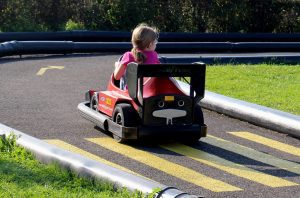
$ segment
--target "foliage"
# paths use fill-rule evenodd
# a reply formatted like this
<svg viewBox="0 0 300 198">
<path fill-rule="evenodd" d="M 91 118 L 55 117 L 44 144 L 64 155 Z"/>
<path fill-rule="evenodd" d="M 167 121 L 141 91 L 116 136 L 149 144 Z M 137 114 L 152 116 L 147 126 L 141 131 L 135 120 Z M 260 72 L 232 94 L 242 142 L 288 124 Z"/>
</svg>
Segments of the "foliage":
<svg viewBox="0 0 300 198">
<path fill-rule="evenodd" d="M 68 20 L 65 26 L 65 30 L 69 31 L 74 30 L 81 30 L 85 29 L 84 24 L 81 22 L 78 23 L 73 21 L 71 20 L 72 19 Z"/>
<path fill-rule="evenodd" d="M 151 190 L 153 191 L 152 192 L 148 194 L 147 198 L 153 198 L 157 197 L 158 193 L 163 190 L 160 188 L 155 188 Z"/>
<path fill-rule="evenodd" d="M 3 152 L 12 152 L 16 145 L 16 141 L 17 137 L 12 132 L 7 138 L 5 134 L 4 135 L 0 135 L 0 151 Z"/>
<path fill-rule="evenodd" d="M 300 31 L 300 2 L 293 0 L 203 0 L 116 0 L 51 0 L 38 1 L 33 0 L 1 0 L 0 9 L 0 29 L 5 32 L 12 31 L 51 31 L 64 30 L 71 26 L 66 26 L 69 20 L 79 23 L 71 28 L 85 28 L 89 30 L 120 30 L 131 31 L 138 23 L 145 22 L 157 26 L 161 31 L 176 32 L 283 32 L 296 32 Z"/>
</svg>

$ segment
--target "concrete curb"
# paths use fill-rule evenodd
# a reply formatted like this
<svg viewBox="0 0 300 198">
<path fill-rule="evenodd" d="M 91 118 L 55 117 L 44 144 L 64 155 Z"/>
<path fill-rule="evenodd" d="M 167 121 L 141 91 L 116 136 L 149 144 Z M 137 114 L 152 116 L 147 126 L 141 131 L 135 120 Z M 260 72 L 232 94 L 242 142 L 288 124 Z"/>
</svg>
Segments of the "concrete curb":
<svg viewBox="0 0 300 198">
<path fill-rule="evenodd" d="M 300 116 L 298 116 L 270 108 L 255 104 L 224 96 L 219 94 L 214 93 L 206 90 L 204 99 L 201 102 L 201 106 L 208 109 L 231 116 L 238 119 L 247 121 L 254 124 L 270 129 L 291 135 L 300 138 Z"/>
<path fill-rule="evenodd" d="M 130 190 L 133 191 L 137 190 L 147 194 L 152 192 L 156 188 L 162 189 L 157 195 L 156 197 L 165 198 L 172 198 L 176 197 L 181 198 L 196 198 L 199 196 L 191 195 L 181 191 L 174 187 L 166 186 L 157 182 L 141 177 L 135 175 L 115 168 L 99 162 L 71 152 L 64 150 L 21 132 L 0 123 L 0 135 L 8 135 L 12 133 L 18 136 L 17 143 L 27 149 L 34 153 L 38 160 L 44 163 L 48 163 L 55 162 L 66 168 L 74 171 L 81 176 L 86 176 L 113 183 L 116 188 L 120 188 L 125 187 Z"/>
</svg>

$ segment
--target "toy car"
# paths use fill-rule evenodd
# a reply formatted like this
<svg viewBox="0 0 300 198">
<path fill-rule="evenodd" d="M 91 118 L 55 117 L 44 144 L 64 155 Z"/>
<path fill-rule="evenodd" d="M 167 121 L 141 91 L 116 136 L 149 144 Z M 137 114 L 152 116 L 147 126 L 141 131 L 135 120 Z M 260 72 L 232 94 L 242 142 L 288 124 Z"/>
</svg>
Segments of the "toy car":
<svg viewBox="0 0 300 198">
<path fill-rule="evenodd" d="M 84 97 L 86 101 L 79 104 L 78 107 L 83 117 L 91 121 L 103 130 L 111 132 L 114 138 L 119 142 L 124 142 L 128 140 L 134 140 L 146 138 L 150 136 L 158 136 L 170 138 L 179 138 L 184 141 L 195 142 L 201 138 L 206 136 L 207 128 L 204 123 L 203 114 L 199 101 L 204 97 L 205 81 L 205 73 L 206 67 L 204 63 L 190 64 L 145 64 L 129 63 L 126 70 L 127 86 L 126 90 L 119 89 L 119 81 L 115 80 L 112 74 L 106 91 L 89 90 Z M 181 77 L 188 78 L 188 84 L 181 83 L 172 77 Z M 181 84 L 184 84 L 189 88 L 184 90 Z"/>
</svg>

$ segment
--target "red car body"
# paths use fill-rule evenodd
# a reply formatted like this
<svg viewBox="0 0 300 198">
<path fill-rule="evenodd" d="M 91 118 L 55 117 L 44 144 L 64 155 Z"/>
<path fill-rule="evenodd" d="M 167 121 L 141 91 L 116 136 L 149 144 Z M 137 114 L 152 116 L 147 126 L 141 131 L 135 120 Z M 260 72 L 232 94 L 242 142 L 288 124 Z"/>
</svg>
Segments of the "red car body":
<svg viewBox="0 0 300 198">
<path fill-rule="evenodd" d="M 128 65 L 127 71 L 128 89 L 122 91 L 119 87 L 119 82 L 114 79 L 113 75 L 111 76 L 106 91 L 101 91 L 89 90 L 86 94 L 86 102 L 79 104 L 78 107 L 84 117 L 95 123 L 103 129 L 112 132 L 115 138 L 121 142 L 131 139 L 138 139 L 150 136 L 180 137 L 184 139 L 196 141 L 202 137 L 206 137 L 206 126 L 204 123 L 202 110 L 198 102 L 204 97 L 205 68 L 205 64 L 181 64 L 140 65 L 133 63 Z M 190 90 L 183 90 L 172 76 L 191 76 Z"/>
<path fill-rule="evenodd" d="M 112 116 L 116 104 L 117 104 L 122 102 L 131 104 L 134 108 L 136 110 L 138 110 L 138 106 L 129 95 L 128 89 L 124 90 L 121 90 L 115 83 L 115 81 L 113 75 L 112 75 L 108 84 L 107 90 L 105 91 L 101 91 L 99 92 L 98 109 L 99 111 L 104 113 L 109 116 Z M 147 98 L 163 94 L 172 94 L 185 95 L 181 89 L 174 83 L 175 79 L 173 80 L 167 77 L 160 77 L 162 78 L 155 77 L 151 77 L 146 80 L 145 81 L 143 91 L 143 98 Z"/>
</svg>

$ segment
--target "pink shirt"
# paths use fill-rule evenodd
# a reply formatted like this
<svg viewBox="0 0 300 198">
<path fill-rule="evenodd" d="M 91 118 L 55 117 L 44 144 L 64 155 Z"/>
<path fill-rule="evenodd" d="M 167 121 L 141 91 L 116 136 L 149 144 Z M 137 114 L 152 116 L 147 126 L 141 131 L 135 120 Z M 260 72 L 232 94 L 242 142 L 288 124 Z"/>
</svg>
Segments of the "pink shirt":
<svg viewBox="0 0 300 198">
<path fill-rule="evenodd" d="M 160 63 L 158 58 L 158 54 L 154 51 L 142 51 L 146 56 L 147 57 L 145 62 L 143 63 L 146 64 L 158 64 Z M 123 56 L 120 62 L 120 65 L 126 65 L 127 68 L 127 64 L 131 62 L 135 62 L 134 56 L 133 56 L 132 52 L 126 52 Z"/>
<path fill-rule="evenodd" d="M 146 62 L 145 60 L 144 64 L 158 64 L 160 63 L 158 58 L 158 54 L 154 51 L 142 51 L 146 56 Z M 135 62 L 134 56 L 133 56 L 132 52 L 126 52 L 123 56 L 120 62 L 120 65 L 124 65 L 124 71 L 125 73 L 128 63 L 133 62 Z M 123 73 L 122 76 L 120 80 L 120 88 L 124 90 L 125 89 L 127 89 L 127 85 L 126 81 L 127 81 Z M 147 81 L 148 78 L 144 78 L 144 81 Z"/>
</svg>

